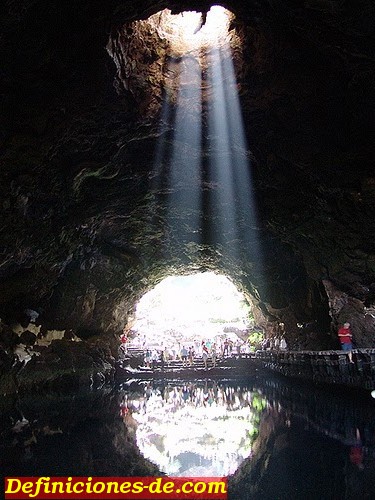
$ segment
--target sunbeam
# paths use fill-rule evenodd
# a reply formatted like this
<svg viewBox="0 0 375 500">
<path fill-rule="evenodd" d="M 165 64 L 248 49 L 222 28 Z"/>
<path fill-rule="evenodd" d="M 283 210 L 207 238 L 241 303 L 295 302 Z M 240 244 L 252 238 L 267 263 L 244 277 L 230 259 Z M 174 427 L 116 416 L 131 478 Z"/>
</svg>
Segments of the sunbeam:
<svg viewBox="0 0 375 500">
<path fill-rule="evenodd" d="M 198 241 L 200 230 L 200 214 L 201 210 L 200 201 L 201 171 L 201 116 L 202 110 L 201 87 L 201 69 L 199 64 L 194 58 L 187 56 L 180 63 L 181 70 L 174 127 L 174 134 L 170 166 L 170 192 L 168 200 L 168 227 L 171 237 L 179 242 L 188 241 Z"/>
<path fill-rule="evenodd" d="M 223 257 L 237 262 L 250 257 L 254 271 L 260 276 L 263 268 L 255 201 L 253 195 L 251 168 L 245 135 L 228 27 L 235 16 L 223 8 L 215 6 L 205 13 L 187 12 L 172 16 L 168 10 L 159 14 L 157 29 L 161 30 L 171 49 L 165 72 L 165 100 L 161 116 L 162 126 L 167 126 L 174 133 L 162 134 L 156 152 L 154 176 L 165 200 L 166 248 L 173 248 L 176 255 L 183 252 L 183 246 L 190 243 L 207 243 L 219 250 Z M 203 155 L 202 132 L 205 140 L 205 154 Z"/>
<path fill-rule="evenodd" d="M 235 197 L 233 177 L 233 172 L 231 167 L 232 157 L 232 150 L 230 140 L 229 124 L 227 119 L 226 98 L 219 48 L 213 48 L 208 55 L 208 83 L 212 93 L 209 107 L 208 134 L 208 146 L 210 151 L 209 172 L 213 185 L 211 209 L 215 216 L 213 220 L 215 221 L 214 236 L 219 243 L 230 242 L 227 246 L 231 253 L 237 254 L 238 238 L 235 211 Z"/>
<path fill-rule="evenodd" d="M 231 171 L 233 202 L 236 210 L 237 231 L 241 234 L 241 239 L 247 246 L 253 256 L 253 260 L 258 263 L 259 272 L 262 272 L 263 264 L 263 256 L 260 246 L 258 220 L 256 203 L 253 194 L 253 183 L 251 173 L 251 166 L 249 158 L 249 152 L 245 134 L 244 126 L 234 69 L 233 61 L 230 47 L 227 45 L 222 45 L 218 51 L 220 60 L 222 78 L 224 94 L 223 102 L 225 105 L 225 119 L 229 136 L 228 141 L 230 145 L 230 160 L 229 164 Z"/>
</svg>

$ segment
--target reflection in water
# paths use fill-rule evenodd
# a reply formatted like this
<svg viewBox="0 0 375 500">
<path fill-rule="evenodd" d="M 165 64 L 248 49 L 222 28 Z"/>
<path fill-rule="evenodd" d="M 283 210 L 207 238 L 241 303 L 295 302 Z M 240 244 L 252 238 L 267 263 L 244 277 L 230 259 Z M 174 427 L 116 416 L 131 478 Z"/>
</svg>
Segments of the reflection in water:
<svg viewBox="0 0 375 500">
<path fill-rule="evenodd" d="M 127 419 L 130 412 L 137 423 L 136 435 L 137 443 L 143 455 L 156 464 L 162 471 L 174 476 L 225 476 L 234 473 L 243 460 L 250 456 L 252 443 L 256 435 L 259 422 L 259 411 L 266 406 L 266 401 L 256 392 L 242 387 L 205 382 L 179 385 L 154 386 L 147 384 L 142 395 L 126 394 L 122 406 L 122 411 Z"/>
<path fill-rule="evenodd" d="M 312 388 L 304 384 L 268 379 L 225 382 L 195 382 L 170 384 L 144 381 L 130 381 L 119 388 L 80 394 L 36 396 L 31 394 L 0 399 L 0 476 L 141 476 L 160 475 L 160 468 L 172 475 L 207 474 L 230 475 L 228 482 L 229 500 L 354 499 L 375 498 L 375 401 L 365 393 Z"/>
</svg>

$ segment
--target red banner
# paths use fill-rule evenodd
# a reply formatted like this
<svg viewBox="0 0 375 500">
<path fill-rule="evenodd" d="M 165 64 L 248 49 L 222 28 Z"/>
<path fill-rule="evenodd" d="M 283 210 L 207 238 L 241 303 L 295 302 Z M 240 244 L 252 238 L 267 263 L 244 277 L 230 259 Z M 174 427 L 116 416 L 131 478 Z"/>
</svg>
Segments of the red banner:
<svg viewBox="0 0 375 500">
<path fill-rule="evenodd" d="M 227 500 L 227 478 L 207 477 L 198 478 L 166 477 L 47 477 L 5 477 L 5 500 L 38 499 L 60 500 L 71 499 L 129 499 L 150 500 L 159 498 L 165 500 L 169 499 L 173 500 L 178 499 Z"/>
</svg>

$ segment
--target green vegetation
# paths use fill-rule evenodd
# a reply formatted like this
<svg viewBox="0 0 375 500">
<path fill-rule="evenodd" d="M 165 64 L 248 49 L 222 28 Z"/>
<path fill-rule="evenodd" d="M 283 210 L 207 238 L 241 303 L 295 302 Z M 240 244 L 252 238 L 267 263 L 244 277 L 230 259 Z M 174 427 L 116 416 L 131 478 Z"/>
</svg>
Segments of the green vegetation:
<svg viewBox="0 0 375 500">
<path fill-rule="evenodd" d="M 253 330 L 249 335 L 247 341 L 249 343 L 251 351 L 256 351 L 254 350 L 260 349 L 262 340 L 263 340 L 263 332 L 258 330 Z"/>
</svg>

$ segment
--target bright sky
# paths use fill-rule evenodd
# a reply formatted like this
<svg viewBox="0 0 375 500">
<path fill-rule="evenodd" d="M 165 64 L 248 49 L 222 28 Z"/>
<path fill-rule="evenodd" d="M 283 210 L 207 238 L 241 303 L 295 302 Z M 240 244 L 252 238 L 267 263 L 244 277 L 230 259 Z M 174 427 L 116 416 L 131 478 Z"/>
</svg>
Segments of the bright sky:
<svg viewBox="0 0 375 500">
<path fill-rule="evenodd" d="M 152 290 L 144 295 L 138 304 L 136 310 L 136 321 L 132 329 L 138 332 L 140 336 L 147 336 L 147 343 L 157 335 L 159 339 L 164 337 L 163 343 L 170 344 L 171 329 L 176 332 L 175 338 L 180 340 L 198 338 L 212 338 L 217 335 L 223 334 L 223 328 L 228 325 L 244 330 L 248 322 L 250 308 L 243 296 L 227 277 L 210 272 L 184 276 L 172 276 L 165 279 Z"/>
<path fill-rule="evenodd" d="M 207 15 L 205 24 L 202 27 L 202 12 L 188 11 L 178 14 L 171 14 L 167 8 L 162 12 L 162 16 L 159 12 L 150 18 L 154 20 L 158 30 L 162 37 L 168 39 L 171 47 L 182 52 L 198 48 L 202 46 L 215 46 L 220 39 L 224 39 L 228 34 L 228 30 L 231 19 L 233 15 L 223 7 L 219 6 L 212 6 Z"/>
</svg>

